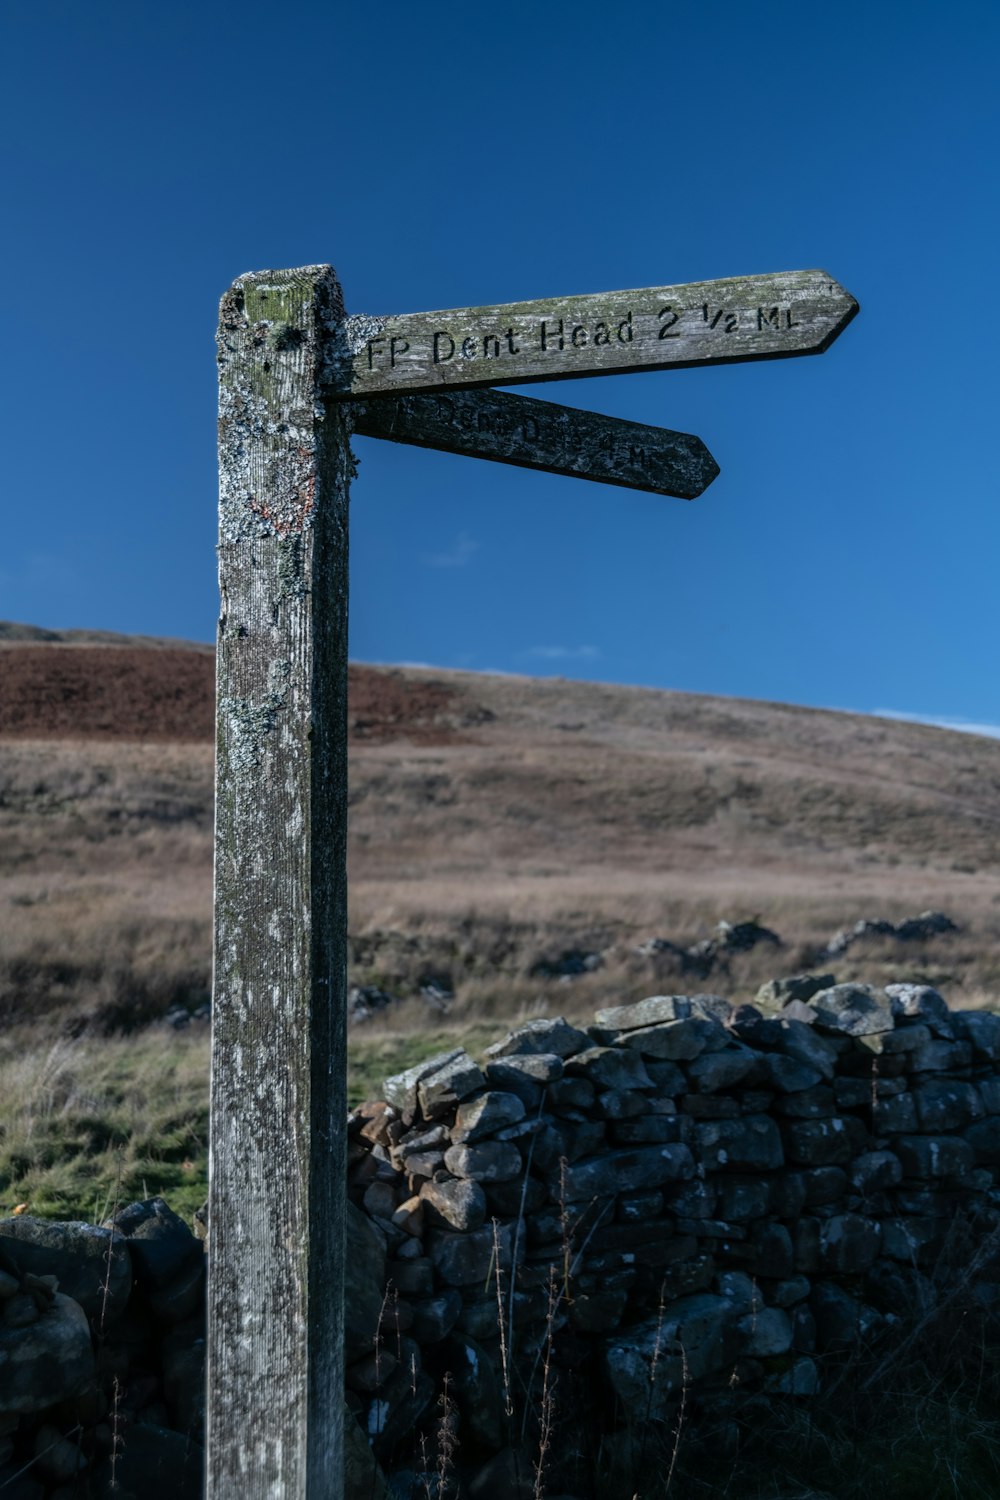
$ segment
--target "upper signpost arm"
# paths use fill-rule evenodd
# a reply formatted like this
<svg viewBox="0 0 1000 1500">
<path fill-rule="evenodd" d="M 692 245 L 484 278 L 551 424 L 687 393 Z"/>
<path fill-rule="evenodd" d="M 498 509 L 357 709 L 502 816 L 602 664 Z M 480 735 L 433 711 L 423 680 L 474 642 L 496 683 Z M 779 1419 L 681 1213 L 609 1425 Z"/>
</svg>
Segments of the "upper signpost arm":
<svg viewBox="0 0 1000 1500">
<path fill-rule="evenodd" d="M 346 319 L 332 347 L 323 378 L 325 395 L 334 400 L 524 383 L 628 372 L 787 357 L 824 352 L 857 313 L 857 301 L 823 270 L 808 270 L 436 312 Z"/>
</svg>

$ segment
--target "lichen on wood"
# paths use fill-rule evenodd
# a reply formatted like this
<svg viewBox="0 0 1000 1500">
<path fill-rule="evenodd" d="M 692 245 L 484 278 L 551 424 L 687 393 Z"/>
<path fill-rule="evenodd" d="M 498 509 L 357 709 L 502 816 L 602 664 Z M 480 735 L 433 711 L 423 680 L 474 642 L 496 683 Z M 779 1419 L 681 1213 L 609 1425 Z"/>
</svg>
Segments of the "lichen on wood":
<svg viewBox="0 0 1000 1500">
<path fill-rule="evenodd" d="M 339 285 L 328 267 L 242 276 L 222 300 L 220 319 L 220 614 L 217 657 L 217 735 L 215 949 L 210 1190 L 213 1233 L 210 1259 L 207 1493 L 211 1500 L 315 1500 L 342 1495 L 342 1273 L 346 972 L 346 728 L 348 419 L 319 400 L 316 376 L 343 313 Z"/>
</svg>

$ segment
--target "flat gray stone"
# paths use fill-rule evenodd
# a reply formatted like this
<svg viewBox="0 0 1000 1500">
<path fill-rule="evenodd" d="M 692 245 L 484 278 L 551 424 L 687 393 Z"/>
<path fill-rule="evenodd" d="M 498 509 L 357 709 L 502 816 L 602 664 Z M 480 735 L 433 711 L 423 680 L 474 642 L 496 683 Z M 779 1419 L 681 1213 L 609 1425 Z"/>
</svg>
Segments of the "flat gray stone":
<svg viewBox="0 0 1000 1500">
<path fill-rule="evenodd" d="M 846 1196 L 848 1187 L 847 1174 L 843 1167 L 835 1164 L 825 1164 L 805 1168 L 800 1174 L 805 1194 L 805 1205 L 809 1207 L 835 1204 Z"/>
<path fill-rule="evenodd" d="M 897 1026 L 895 1031 L 872 1034 L 857 1038 L 858 1042 L 871 1051 L 884 1056 L 893 1056 L 909 1053 L 915 1053 L 932 1041 L 932 1033 L 930 1027 L 920 1021 L 909 1024 Z"/>
<path fill-rule="evenodd" d="M 840 984 L 817 993 L 809 1003 L 816 1016 L 816 1026 L 822 1030 L 857 1037 L 868 1036 L 893 1030 L 895 1024 L 888 998 L 883 991 L 877 991 L 869 985 Z"/>
<path fill-rule="evenodd" d="M 369 1405 L 366 1423 L 370 1442 L 376 1457 L 388 1459 L 400 1441 L 412 1431 L 430 1405 L 436 1393 L 436 1384 L 426 1371 L 418 1370 L 416 1375 L 402 1363 L 389 1376 Z"/>
<path fill-rule="evenodd" d="M 715 1279 L 714 1290 L 726 1299 L 734 1316 L 739 1317 L 761 1311 L 764 1305 L 764 1300 L 756 1281 L 745 1272 L 737 1270 L 724 1270 Z"/>
<path fill-rule="evenodd" d="M 950 1011 L 944 998 L 930 986 L 914 983 L 899 983 L 885 986 L 885 992 L 889 999 L 892 1012 L 895 1017 L 913 1018 L 926 1023 L 935 1034 L 946 1039 L 951 1039 L 954 1035 Z"/>
<path fill-rule="evenodd" d="M 970 1083 L 958 1080 L 934 1078 L 920 1083 L 912 1090 L 920 1130 L 938 1133 L 959 1130 L 983 1118 L 985 1111 L 981 1097 L 976 1087 Z"/>
<path fill-rule="evenodd" d="M 203 1252 L 198 1260 L 188 1264 L 173 1280 L 162 1286 L 146 1289 L 146 1307 L 160 1322 L 175 1323 L 182 1322 L 203 1308 L 205 1303 L 206 1257 Z"/>
<path fill-rule="evenodd" d="M 862 1148 L 865 1137 L 864 1125 L 854 1117 L 837 1117 L 791 1121 L 783 1128 L 788 1160 L 806 1166 L 842 1165 L 853 1159 Z"/>
<path fill-rule="evenodd" d="M 343 1418 L 344 1442 L 344 1472 L 345 1496 L 364 1496 L 366 1500 L 387 1500 L 387 1491 L 384 1476 L 373 1454 L 366 1437 L 350 1409 L 345 1407 Z"/>
<path fill-rule="evenodd" d="M 508 1181 L 519 1176 L 523 1169 L 522 1158 L 516 1146 L 510 1142 L 490 1140 L 470 1145 L 460 1144 L 454 1145 L 446 1152 L 444 1160 L 446 1169 L 457 1177 L 471 1179 L 477 1182 L 500 1183 Z"/>
<path fill-rule="evenodd" d="M 821 1350 L 848 1350 L 879 1327 L 884 1320 L 875 1310 L 830 1280 L 815 1283 L 808 1302 L 815 1319 L 818 1345 Z"/>
<path fill-rule="evenodd" d="M 832 987 L 836 982 L 836 976 L 832 974 L 804 974 L 766 981 L 758 990 L 755 999 L 755 1003 L 769 1009 L 781 1008 L 792 1001 L 807 1002 L 820 991 Z"/>
<path fill-rule="evenodd" d="M 808 1277 L 801 1275 L 794 1275 L 775 1282 L 769 1291 L 769 1300 L 773 1305 L 785 1308 L 792 1306 L 806 1299 L 811 1291 L 811 1283 Z"/>
<path fill-rule="evenodd" d="M 656 1188 L 665 1183 L 687 1180 L 694 1176 L 695 1166 L 690 1148 L 681 1144 L 662 1144 L 608 1152 L 575 1163 L 566 1169 L 563 1184 L 567 1201 L 615 1196 L 619 1193 Z"/>
<path fill-rule="evenodd" d="M 919 1265 L 932 1265 L 943 1248 L 947 1237 L 948 1221 L 938 1217 L 911 1215 L 900 1216 L 882 1221 L 883 1242 L 882 1255 L 903 1262 L 908 1266 Z"/>
<path fill-rule="evenodd" d="M 782 1279 L 793 1275 L 794 1269 L 794 1248 L 790 1232 L 785 1225 L 770 1219 L 761 1223 L 753 1232 L 754 1260 L 748 1264 L 756 1275 Z M 767 1300 L 781 1306 L 778 1298 L 771 1292 Z M 773 1213 L 773 1199 L 770 1207 Z"/>
<path fill-rule="evenodd" d="M 657 1060 L 644 1059 L 647 1073 L 654 1084 L 658 1095 L 673 1098 L 680 1094 L 687 1092 L 687 1079 L 685 1071 L 676 1063 L 668 1060 Z"/>
<path fill-rule="evenodd" d="M 451 1335 L 445 1354 L 448 1369 L 452 1372 L 451 1392 L 458 1405 L 462 1418 L 463 1434 L 485 1451 L 496 1451 L 502 1446 L 507 1427 L 501 1381 L 494 1361 L 490 1354 L 465 1332 Z"/>
<path fill-rule="evenodd" d="M 546 1085 L 533 1076 L 531 1070 L 535 1060 L 532 1056 L 514 1056 L 488 1061 L 485 1070 L 486 1085 L 489 1089 L 517 1094 L 527 1110 L 533 1113 L 537 1111 L 542 1101 Z"/>
<path fill-rule="evenodd" d="M 985 1166 L 995 1169 L 1000 1166 L 1000 1117 L 992 1115 L 964 1130 L 964 1138 L 972 1148 L 977 1166 Z"/>
<path fill-rule="evenodd" d="M 153 1289 L 164 1287 L 204 1260 L 204 1245 L 194 1234 L 190 1226 L 173 1211 L 162 1198 L 153 1198 L 134 1203 L 116 1213 L 112 1224 L 126 1238 L 136 1279 L 144 1288 Z"/>
<path fill-rule="evenodd" d="M 834 1077 L 838 1054 L 833 1044 L 821 1035 L 817 1034 L 811 1025 L 787 1015 L 782 1015 L 780 1022 L 783 1034 L 783 1049 L 786 1054 L 817 1069 L 828 1082 Z"/>
<path fill-rule="evenodd" d="M 539 1085 L 546 1085 L 562 1080 L 565 1069 L 564 1059 L 556 1053 L 534 1053 L 521 1055 L 514 1055 L 491 1061 L 487 1064 L 487 1081 L 498 1079 L 523 1079 Z"/>
<path fill-rule="evenodd" d="M 551 1053 L 565 1058 L 591 1047 L 591 1038 L 585 1033 L 572 1026 L 561 1017 L 551 1018 L 538 1018 L 513 1031 L 505 1038 L 486 1049 L 486 1056 L 491 1059 L 536 1053 Z"/>
<path fill-rule="evenodd" d="M 726 1177 L 721 1175 L 716 1184 L 718 1193 L 716 1213 L 720 1219 L 737 1223 L 760 1219 L 768 1211 L 770 1196 L 770 1185 L 766 1178 Z"/>
<path fill-rule="evenodd" d="M 382 1090 L 384 1099 L 401 1113 L 413 1113 L 417 1106 L 417 1092 L 420 1081 L 425 1077 L 457 1059 L 463 1055 L 463 1049 L 459 1048 L 435 1056 L 383 1081 Z"/>
<path fill-rule="evenodd" d="M 591 1047 L 574 1056 L 567 1062 L 567 1071 L 570 1075 L 583 1077 L 600 1090 L 646 1090 L 654 1087 L 639 1053 L 628 1048 L 610 1047 Z"/>
<path fill-rule="evenodd" d="M 898 1185 L 902 1180 L 903 1174 L 902 1165 L 897 1155 L 889 1150 L 878 1150 L 862 1154 L 852 1161 L 848 1170 L 849 1181 L 855 1191 L 865 1196 L 877 1192 L 883 1192 Z"/>
<path fill-rule="evenodd" d="M 499 1130 L 524 1120 L 526 1112 L 524 1102 L 515 1094 L 500 1090 L 489 1090 L 474 1099 L 459 1104 L 451 1134 L 452 1143 L 470 1143 L 489 1137 Z"/>
<path fill-rule="evenodd" d="M 413 1321 L 411 1328 L 413 1337 L 422 1345 L 437 1343 L 447 1335 L 456 1324 L 462 1309 L 462 1296 L 454 1287 L 448 1287 L 438 1294 L 412 1303 Z"/>
<path fill-rule="evenodd" d="M 600 1094 L 596 1101 L 597 1112 L 603 1119 L 618 1121 L 633 1119 L 647 1115 L 650 1109 L 650 1100 L 645 1093 L 635 1090 L 608 1090 Z"/>
<path fill-rule="evenodd" d="M 778 1307 L 765 1307 L 759 1311 L 745 1315 L 739 1322 L 737 1326 L 744 1339 L 744 1354 L 753 1358 L 766 1358 L 786 1354 L 792 1346 L 794 1334 L 794 1325 L 788 1313 Z"/>
<path fill-rule="evenodd" d="M 905 1176 L 932 1180 L 963 1179 L 974 1167 L 975 1159 L 972 1145 L 965 1139 L 955 1136 L 917 1136 L 900 1136 L 893 1143 L 893 1147 L 901 1162 Z"/>
<path fill-rule="evenodd" d="M 84 1311 L 76 1301 L 61 1293 L 56 1293 L 52 1305 L 28 1327 L 16 1329 L 0 1327 L 0 1414 L 42 1411 L 76 1394 L 95 1377 L 95 1367 L 90 1328 Z"/>
<path fill-rule="evenodd" d="M 774 1121 L 765 1114 L 730 1120 L 718 1120 L 699 1123 L 695 1129 L 699 1156 L 707 1171 L 725 1170 L 733 1171 L 774 1170 L 784 1165 L 784 1153 L 780 1133 Z"/>
<path fill-rule="evenodd" d="M 426 1247 L 440 1279 L 447 1285 L 453 1287 L 471 1286 L 478 1283 L 482 1288 L 495 1271 L 495 1254 L 494 1225 L 488 1225 L 466 1234 L 442 1230 L 431 1230 L 426 1237 Z M 497 1225 L 496 1238 L 499 1245 L 501 1269 L 506 1273 L 510 1270 L 513 1229 L 512 1225 Z"/>
<path fill-rule="evenodd" d="M 478 1066 L 463 1049 L 457 1056 L 420 1079 L 417 1086 L 417 1095 L 420 1108 L 425 1118 L 430 1119 L 448 1112 L 463 1099 L 485 1087 L 486 1080 Z"/>
<path fill-rule="evenodd" d="M 728 1090 L 749 1079 L 751 1075 L 758 1072 L 761 1059 L 757 1053 L 748 1048 L 735 1046 L 725 1050 L 700 1056 L 690 1063 L 687 1070 L 689 1078 L 695 1085 L 698 1093 L 709 1094 L 722 1090 Z"/>
<path fill-rule="evenodd" d="M 486 1199 L 482 1189 L 476 1181 L 462 1178 L 454 1178 L 447 1181 L 431 1181 L 423 1184 L 419 1196 L 424 1209 L 426 1222 L 446 1226 L 465 1232 L 477 1229 L 484 1223 L 486 1215 Z"/>
<path fill-rule="evenodd" d="M 706 1051 L 720 1050 L 728 1044 L 729 1038 L 719 1021 L 707 1017 L 691 1016 L 686 1018 L 622 1032 L 617 1039 L 627 1047 L 654 1059 L 670 1061 L 691 1061 Z"/>
<path fill-rule="evenodd" d="M 645 1027 L 662 1022 L 686 1019 L 691 1015 L 691 1001 L 687 996 L 657 995 L 629 1005 L 607 1008 L 597 1011 L 595 1019 L 597 1026 L 609 1032 L 621 1032 Z"/>
<path fill-rule="evenodd" d="M 916 1109 L 913 1094 L 908 1091 L 898 1095 L 876 1099 L 873 1109 L 873 1122 L 875 1130 L 882 1135 L 897 1135 L 916 1131 L 918 1127 Z"/>
<path fill-rule="evenodd" d="M 772 1088 L 786 1094 L 802 1092 L 812 1089 L 821 1083 L 824 1075 L 815 1065 L 784 1053 L 771 1053 L 763 1056 L 761 1062 L 764 1082 Z"/>
<path fill-rule="evenodd" d="M 859 1214 L 845 1213 L 823 1221 L 820 1234 L 821 1269 L 841 1275 L 855 1275 L 865 1271 L 874 1263 L 881 1250 L 881 1230 L 879 1224 Z"/>
<path fill-rule="evenodd" d="M 665 1417 L 671 1397 L 689 1381 L 695 1381 L 725 1369 L 738 1354 L 743 1341 L 738 1331 L 731 1304 L 726 1297 L 703 1291 L 668 1303 L 661 1314 L 606 1340 L 604 1361 L 608 1380 L 627 1417 L 637 1423 Z"/>
<path fill-rule="evenodd" d="M 557 1112 L 564 1109 L 588 1110 L 594 1103 L 596 1094 L 595 1086 L 583 1078 L 574 1078 L 564 1077 L 548 1087 L 547 1100 L 550 1108 Z M 1000 1088 L 998 1088 L 998 1100 L 1000 1100 Z M 1000 1102 L 996 1111 L 1000 1114 Z"/>
<path fill-rule="evenodd" d="M 21 1272 L 29 1272 L 39 1276 L 54 1275 L 59 1283 L 59 1290 L 79 1304 L 95 1326 L 102 1321 L 108 1329 L 123 1312 L 130 1293 L 134 1272 L 126 1242 L 122 1234 L 108 1226 L 101 1227 L 81 1222 L 52 1222 L 25 1215 L 0 1220 L 0 1249 L 11 1257 Z"/>
<path fill-rule="evenodd" d="M 977 1080 L 977 1087 L 987 1115 L 995 1115 L 1000 1114 L 1000 1077 L 982 1077 Z"/>
<path fill-rule="evenodd" d="M 952 1041 L 936 1039 L 915 1050 L 908 1056 L 908 1071 L 913 1073 L 922 1072 L 954 1072 L 969 1068 L 972 1062 L 973 1052 L 972 1043 L 966 1040 Z"/>
<path fill-rule="evenodd" d="M 691 997 L 691 1012 L 694 1016 L 716 1021 L 726 1027 L 731 1021 L 734 1011 L 734 1005 L 726 998 L 715 994 L 699 993 Z"/>
<path fill-rule="evenodd" d="M 677 1115 L 649 1115 L 634 1119 L 625 1119 L 611 1122 L 608 1128 L 611 1140 L 618 1144 L 628 1144 L 644 1142 L 678 1142 L 683 1140 L 682 1132 L 685 1127 L 679 1124 Z"/>
<path fill-rule="evenodd" d="M 385 1280 L 386 1242 L 384 1235 L 359 1208 L 348 1199 L 345 1206 L 345 1280 L 344 1299 L 346 1359 L 350 1362 L 372 1352 L 378 1330 Z"/>
<path fill-rule="evenodd" d="M 985 1011 L 963 1010 L 952 1013 L 952 1020 L 957 1036 L 970 1042 L 977 1053 L 993 1062 L 1000 1058 L 1000 1016 Z"/>
</svg>

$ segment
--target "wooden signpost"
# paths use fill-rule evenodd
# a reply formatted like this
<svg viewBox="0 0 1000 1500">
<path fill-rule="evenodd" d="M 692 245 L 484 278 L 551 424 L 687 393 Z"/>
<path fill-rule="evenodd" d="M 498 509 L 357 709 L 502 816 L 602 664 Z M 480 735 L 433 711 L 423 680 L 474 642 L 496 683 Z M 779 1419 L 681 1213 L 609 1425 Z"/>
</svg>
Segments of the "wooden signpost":
<svg viewBox="0 0 1000 1500">
<path fill-rule="evenodd" d="M 207 1500 L 340 1500 L 343 1495 L 343 1283 L 346 1111 L 347 518 L 351 430 L 689 499 L 700 493 L 719 470 L 699 439 L 473 387 L 822 352 L 856 313 L 856 302 L 823 272 L 813 271 L 385 319 L 346 318 L 335 274 L 323 266 L 241 276 L 222 300 L 220 316 L 220 498 L 214 969 L 210 1166 L 207 1448 Z"/>
</svg>

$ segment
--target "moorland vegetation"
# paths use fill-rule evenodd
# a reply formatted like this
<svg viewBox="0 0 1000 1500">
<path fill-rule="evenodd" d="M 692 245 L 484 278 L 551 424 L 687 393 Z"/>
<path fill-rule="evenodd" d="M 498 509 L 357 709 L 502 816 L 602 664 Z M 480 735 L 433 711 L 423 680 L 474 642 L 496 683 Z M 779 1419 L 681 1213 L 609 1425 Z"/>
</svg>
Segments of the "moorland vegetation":
<svg viewBox="0 0 1000 1500">
<path fill-rule="evenodd" d="M 774 977 L 821 970 L 841 981 L 931 983 L 957 1008 L 996 1007 L 1000 989 L 1000 742 L 920 725 L 771 704 L 605 686 L 413 670 L 351 668 L 350 974 L 357 1018 L 350 1030 L 350 1101 L 375 1097 L 383 1077 L 456 1045 L 479 1057 L 505 1028 L 544 1014 L 586 1023 L 597 1009 L 657 994 L 707 991 L 744 1001 Z M 212 658 L 209 649 L 7 627 L 0 641 L 0 1208 L 97 1222 L 115 1202 L 160 1195 L 188 1221 L 205 1196 L 212 859 Z M 929 1327 L 877 1387 L 846 1375 L 820 1407 L 759 1414 L 744 1460 L 663 1434 L 657 1472 L 673 1476 L 671 1494 L 760 1496 L 991 1495 L 1000 1473 L 1000 1392 L 990 1330 L 947 1322 Z M 839 950 L 831 940 L 863 919 L 897 925 L 927 909 L 947 913 L 955 927 L 909 938 L 873 927 Z M 759 925 L 778 940 L 729 945 L 719 923 Z M 709 967 L 690 961 L 714 943 Z"/>
</svg>

